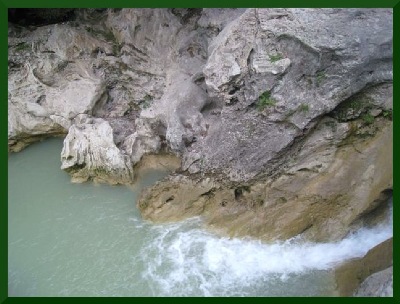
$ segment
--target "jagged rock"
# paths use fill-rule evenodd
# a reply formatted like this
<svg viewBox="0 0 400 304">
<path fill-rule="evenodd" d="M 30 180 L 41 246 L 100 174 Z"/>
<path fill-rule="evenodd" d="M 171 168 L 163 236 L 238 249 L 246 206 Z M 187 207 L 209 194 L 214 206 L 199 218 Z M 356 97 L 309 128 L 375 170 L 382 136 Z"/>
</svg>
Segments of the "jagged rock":
<svg viewBox="0 0 400 304">
<path fill-rule="evenodd" d="M 157 183 L 156 186 L 142 192 L 141 197 L 137 204 L 142 213 L 142 216 L 148 220 L 159 221 L 161 217 L 163 222 L 168 221 L 175 221 L 202 214 L 205 210 L 205 205 L 208 199 L 207 193 L 211 193 L 212 189 L 217 186 L 210 178 L 195 182 L 183 176 L 174 176 L 176 177 L 171 177 L 165 182 Z"/>
<path fill-rule="evenodd" d="M 392 267 L 393 263 L 393 238 L 391 238 L 370 249 L 363 257 L 350 260 L 337 267 L 335 271 L 335 275 L 337 284 L 337 288 L 340 296 L 393 296 L 393 271 Z"/>
<path fill-rule="evenodd" d="M 379 272 L 373 274 L 365 279 L 353 296 L 360 297 L 393 297 L 393 266 Z"/>
<path fill-rule="evenodd" d="M 313 120 L 331 111 L 344 100 L 374 84 L 384 83 L 392 80 L 392 37 L 391 33 L 392 21 L 391 10 L 353 9 L 250 9 L 223 29 L 210 45 L 209 50 L 210 55 L 204 68 L 205 81 L 210 96 L 221 100 L 226 104 L 222 109 L 219 120 L 210 127 L 209 136 L 193 147 L 201 154 L 204 163 L 203 170 L 222 171 L 232 179 L 244 182 L 262 172 L 272 171 L 271 160 L 280 156 L 309 125 Z M 260 98 L 266 91 L 269 97 L 260 105 Z M 380 106 L 385 107 L 383 102 Z"/>
<path fill-rule="evenodd" d="M 160 222 L 183 219 L 186 215 L 203 215 L 208 226 L 231 236 L 252 236 L 266 240 L 285 239 L 301 234 L 307 239 L 315 241 L 326 241 L 342 239 L 348 232 L 359 227 L 360 221 L 378 208 L 387 208 L 385 199 L 377 200 L 385 189 L 391 189 L 393 184 L 392 161 L 392 122 L 381 119 L 380 131 L 368 139 L 353 137 L 350 123 L 338 123 L 332 119 L 321 120 L 307 140 L 291 148 L 299 151 L 296 158 L 284 165 L 285 173 L 276 178 L 269 178 L 252 183 L 243 184 L 207 179 L 207 187 L 198 186 L 205 181 L 186 177 L 176 177 L 162 181 L 143 193 L 138 202 L 138 206 L 144 218 Z M 347 140 L 348 145 L 337 146 Z M 173 201 L 168 199 L 174 195 Z"/>
<path fill-rule="evenodd" d="M 93 179 L 97 181 L 106 181 L 113 184 L 121 183 L 122 184 L 127 184 L 132 182 L 134 176 L 131 162 L 129 156 L 122 154 L 113 141 L 113 130 L 107 121 L 99 118 L 91 118 L 81 115 L 76 119 L 74 124 L 69 129 L 68 134 L 64 140 L 64 145 L 61 153 L 62 169 L 70 173 L 74 182 L 81 182 L 89 179 Z"/>
<path fill-rule="evenodd" d="M 79 114 L 93 114 L 94 108 L 104 103 L 107 98 L 107 94 L 104 83 L 90 71 L 90 66 L 86 62 L 78 60 L 72 62 L 68 61 L 74 59 L 73 52 L 77 44 L 82 49 L 87 44 L 87 53 L 97 47 L 95 39 L 90 40 L 83 34 L 64 26 L 43 27 L 32 34 L 24 33 L 24 38 L 30 41 L 18 42 L 22 38 L 10 38 L 9 43 L 14 51 L 9 58 L 10 66 L 8 81 L 8 103 L 9 107 L 8 126 L 9 150 L 16 150 L 14 144 L 18 143 L 18 149 L 24 146 L 24 142 L 30 142 L 32 137 L 39 139 L 50 134 L 66 133 L 73 119 Z M 42 41 L 43 37 L 48 38 L 47 42 Z"/>
</svg>

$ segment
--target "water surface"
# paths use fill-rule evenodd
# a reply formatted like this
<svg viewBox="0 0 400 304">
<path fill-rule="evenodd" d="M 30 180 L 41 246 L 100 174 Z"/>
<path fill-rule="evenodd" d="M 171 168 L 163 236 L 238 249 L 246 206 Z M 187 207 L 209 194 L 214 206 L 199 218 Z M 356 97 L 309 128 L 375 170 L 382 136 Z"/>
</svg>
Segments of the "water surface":
<svg viewBox="0 0 400 304">
<path fill-rule="evenodd" d="M 267 245 L 257 241 L 221 238 L 201 229 L 201 218 L 193 218 L 179 223 L 156 225 L 143 221 L 135 205 L 139 190 L 154 183 L 168 173 L 159 171 L 148 171 L 138 182 L 134 189 L 123 186 L 96 185 L 92 183 L 72 184 L 68 175 L 60 169 L 60 153 L 63 140 L 52 139 L 32 145 L 19 153 L 9 156 L 8 197 L 8 242 L 8 284 L 9 296 L 331 296 L 336 294 L 333 277 L 329 270 L 337 263 L 345 259 L 363 255 L 370 248 L 392 235 L 392 221 L 372 230 L 364 229 L 340 242 L 323 244 L 305 243 L 296 238 L 284 242 Z"/>
</svg>

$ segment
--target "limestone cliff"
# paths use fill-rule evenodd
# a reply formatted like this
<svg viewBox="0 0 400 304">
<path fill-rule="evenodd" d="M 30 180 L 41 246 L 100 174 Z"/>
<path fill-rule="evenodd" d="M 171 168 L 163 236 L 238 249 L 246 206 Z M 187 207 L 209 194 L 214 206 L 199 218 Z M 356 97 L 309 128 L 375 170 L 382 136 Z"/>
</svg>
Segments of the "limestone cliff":
<svg viewBox="0 0 400 304">
<path fill-rule="evenodd" d="M 27 12 L 23 22 L 17 22 L 18 12 L 13 13 L 13 23 L 9 23 L 8 134 L 10 151 L 18 151 L 31 142 L 51 135 L 66 135 L 61 156 L 62 166 L 77 181 L 93 179 L 115 183 L 133 182 L 136 167 L 145 154 L 172 153 L 181 159 L 180 170 L 143 193 L 138 204 L 144 218 L 159 221 L 177 220 L 194 215 L 203 215 L 209 226 L 233 236 L 252 236 L 267 240 L 284 239 L 300 234 L 307 239 L 321 241 L 340 239 L 353 229 L 378 222 L 387 209 L 385 204 L 392 190 L 392 37 L 393 15 L 390 9 L 78 9 L 63 11 L 55 10 L 47 20 L 46 15 Z M 31 23 L 32 14 L 38 19 Z"/>
</svg>

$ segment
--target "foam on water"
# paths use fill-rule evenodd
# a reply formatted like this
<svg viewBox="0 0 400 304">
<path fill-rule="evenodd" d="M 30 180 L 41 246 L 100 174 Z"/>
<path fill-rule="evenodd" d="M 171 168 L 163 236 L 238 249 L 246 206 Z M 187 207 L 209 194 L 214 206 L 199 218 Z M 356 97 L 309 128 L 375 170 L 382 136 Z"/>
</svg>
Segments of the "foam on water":
<svg viewBox="0 0 400 304">
<path fill-rule="evenodd" d="M 211 296 L 216 295 L 234 295 L 257 294 L 270 285 L 267 294 L 272 292 L 279 285 L 280 290 L 285 282 L 290 286 L 294 280 L 299 280 L 310 275 L 320 275 L 346 259 L 362 256 L 370 249 L 393 235 L 392 220 L 372 229 L 362 229 L 335 243 L 316 243 L 304 242 L 298 237 L 282 242 L 277 242 L 273 244 L 265 244 L 258 241 L 250 240 L 221 238 L 195 227 L 201 221 L 198 217 L 181 223 L 160 226 L 151 228 L 158 231 L 156 238 L 141 250 L 142 261 L 147 265 L 143 277 L 156 286 L 156 290 L 162 295 L 187 294 Z"/>
<path fill-rule="evenodd" d="M 155 225 L 142 220 L 134 204 L 139 190 L 163 177 L 166 172 L 148 172 L 134 189 L 89 184 L 70 185 L 68 175 L 59 169 L 59 154 L 62 144 L 61 140 L 51 140 L 33 146 L 9 158 L 9 236 L 8 278 L 9 296 L 302 296 L 335 295 L 334 279 L 329 269 L 346 259 L 362 256 L 372 247 L 392 236 L 393 226 L 392 217 L 385 223 L 372 229 L 362 229 L 339 242 L 320 244 L 305 242 L 298 238 L 272 244 L 265 244 L 255 240 L 221 238 L 201 228 L 201 218 L 193 218 L 179 223 Z"/>
</svg>

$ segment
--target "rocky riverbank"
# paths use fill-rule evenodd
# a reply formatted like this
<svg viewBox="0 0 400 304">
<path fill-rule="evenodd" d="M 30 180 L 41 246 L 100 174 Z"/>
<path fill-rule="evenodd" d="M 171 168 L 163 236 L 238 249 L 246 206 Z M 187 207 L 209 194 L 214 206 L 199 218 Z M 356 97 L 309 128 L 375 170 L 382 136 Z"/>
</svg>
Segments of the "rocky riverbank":
<svg viewBox="0 0 400 304">
<path fill-rule="evenodd" d="M 69 9 L 52 11 L 51 15 L 32 13 L 13 11 L 9 28 L 8 127 L 9 151 L 19 151 L 32 142 L 50 136 L 66 136 L 61 154 L 62 168 L 67 171 L 75 182 L 90 180 L 120 184 L 132 184 L 145 155 L 167 155 L 176 172 L 142 193 L 138 206 L 144 218 L 160 222 L 179 220 L 201 214 L 210 228 L 231 236 L 251 236 L 267 241 L 289 238 L 301 234 L 305 239 L 321 242 L 341 239 L 353 230 L 378 223 L 386 215 L 393 185 L 392 60 L 393 13 L 390 9 Z"/>
</svg>

